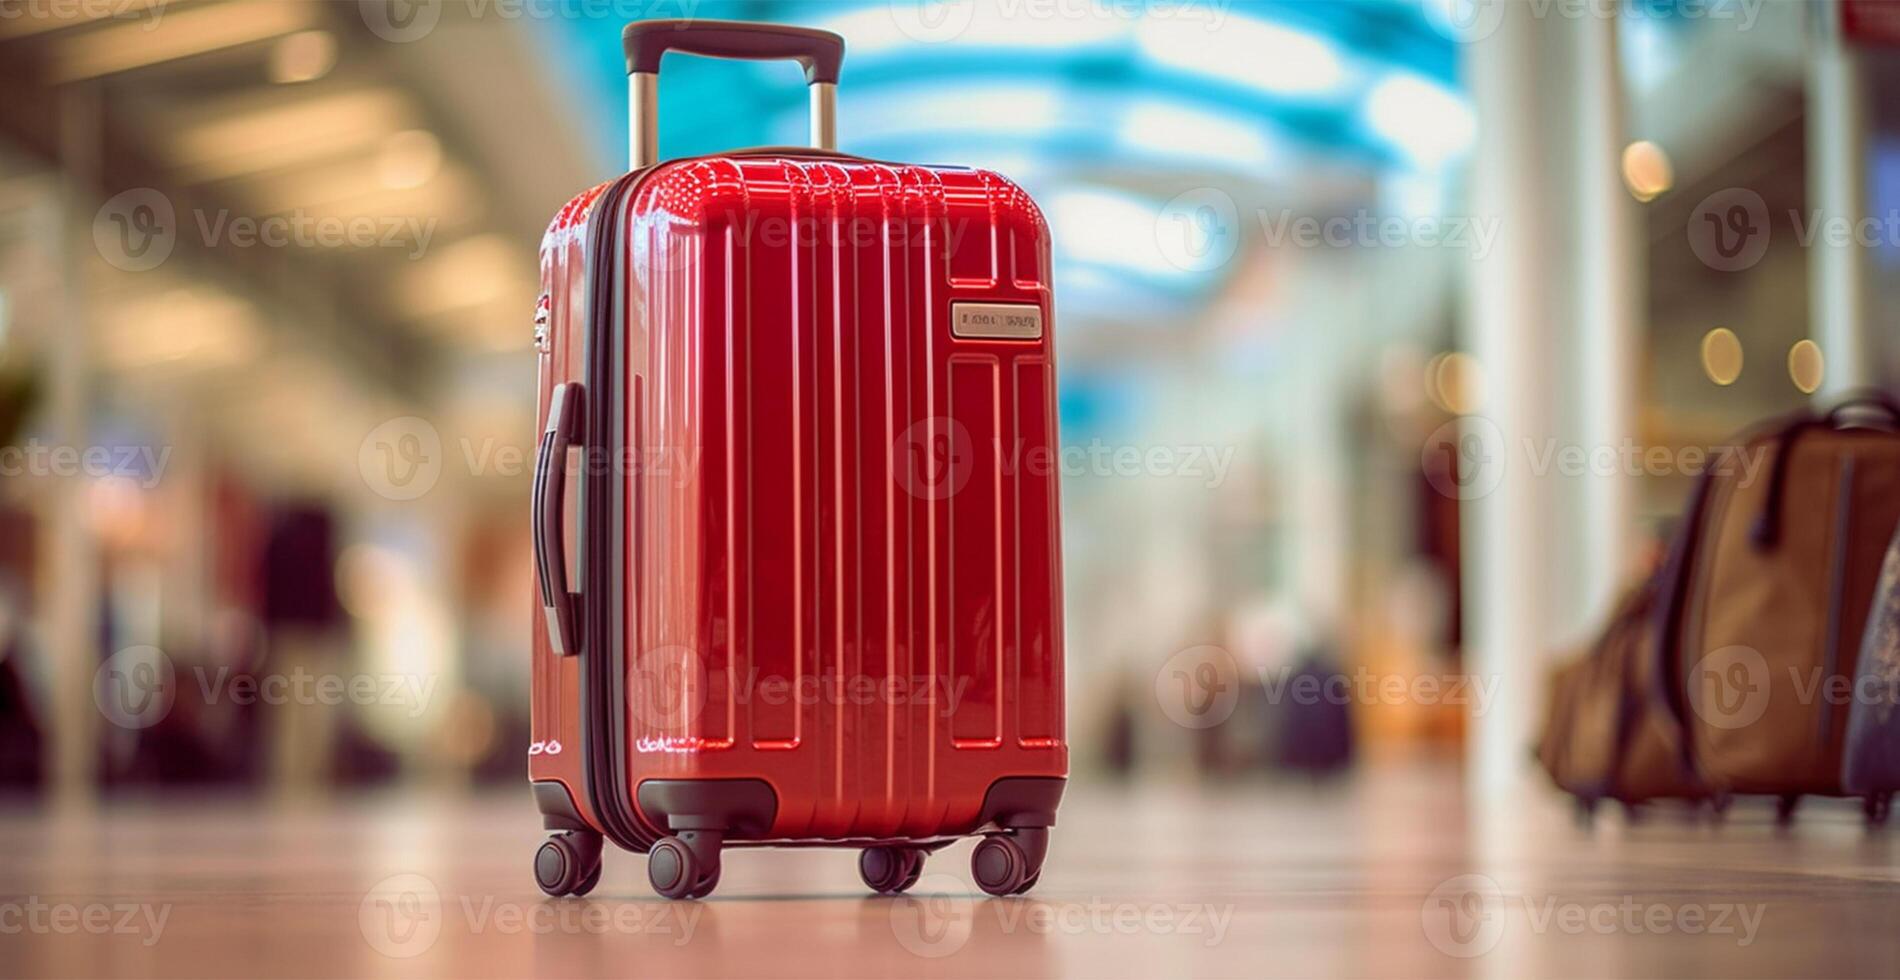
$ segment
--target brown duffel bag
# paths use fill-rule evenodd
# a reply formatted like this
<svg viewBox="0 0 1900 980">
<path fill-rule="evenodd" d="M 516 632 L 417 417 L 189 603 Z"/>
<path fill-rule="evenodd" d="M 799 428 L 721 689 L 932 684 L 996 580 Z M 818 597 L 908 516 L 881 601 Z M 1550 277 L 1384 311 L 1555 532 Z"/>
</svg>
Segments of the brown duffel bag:
<svg viewBox="0 0 1900 980">
<path fill-rule="evenodd" d="M 1686 764 L 1722 792 L 1780 795 L 1785 818 L 1800 794 L 1841 795 L 1844 734 L 1858 651 L 1886 546 L 1900 518 L 1900 408 L 1883 398 L 1846 403 L 1825 416 L 1799 415 L 1725 450 L 1702 477 L 1663 574 L 1657 629 L 1659 664 L 1676 686 L 1666 699 L 1688 732 Z"/>
<path fill-rule="evenodd" d="M 1544 730 L 1538 746 L 1538 759 L 1559 787 L 1576 796 L 1587 810 L 1605 798 L 1633 804 L 1664 798 L 1699 799 L 1710 794 L 1688 764 L 1677 715 L 1663 702 L 1667 694 L 1655 647 L 1655 582 L 1645 582 L 1621 601 L 1602 634 L 1586 653 L 1562 667 L 1553 675 Z"/>
</svg>

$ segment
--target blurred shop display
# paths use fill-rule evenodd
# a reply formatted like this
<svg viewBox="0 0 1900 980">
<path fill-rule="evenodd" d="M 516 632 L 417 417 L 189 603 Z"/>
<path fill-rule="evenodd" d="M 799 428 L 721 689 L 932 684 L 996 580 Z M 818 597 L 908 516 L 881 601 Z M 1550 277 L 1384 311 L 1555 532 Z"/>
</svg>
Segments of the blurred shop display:
<svg viewBox="0 0 1900 980">
<path fill-rule="evenodd" d="M 1801 795 L 1862 795 L 1869 821 L 1885 822 L 1893 789 L 1888 779 L 1850 780 L 1843 767 L 1852 710 L 1860 706 L 1857 664 L 1866 633 L 1877 655 L 1888 598 L 1880 592 L 1882 563 L 1900 520 L 1900 405 L 1876 395 L 1774 423 L 1737 439 L 1701 477 L 1662 570 L 1627 600 L 1594 650 L 1558 673 L 1540 756 L 1554 780 L 1588 804 L 1605 797 L 1633 804 L 1661 797 L 1708 799 L 1723 807 L 1735 795 L 1773 795 L 1781 820 L 1790 819 Z"/>
<path fill-rule="evenodd" d="M 343 611 L 335 590 L 337 552 L 335 519 L 321 504 L 294 504 L 279 510 L 266 539 L 262 555 L 263 623 L 268 638 L 261 673 L 282 677 L 338 675 L 344 655 Z M 269 717 L 269 766 L 277 791 L 293 796 L 310 794 L 330 779 L 331 755 L 339 743 L 338 722 L 345 716 L 323 704 L 293 698 L 275 706 Z"/>
<path fill-rule="evenodd" d="M 38 788 L 42 782 L 45 726 L 28 663 L 28 617 L 34 604 L 30 586 L 34 557 L 32 551 L 36 536 L 31 514 L 0 501 L 0 791 Z M 0 431 L 0 446 L 9 444 L 4 431 Z"/>
<path fill-rule="evenodd" d="M 32 513 L 0 496 L 0 791 L 39 788 L 43 777 L 45 722 L 31 662 L 29 627 L 35 604 L 32 589 L 37 531 Z M 20 435 L 37 403 L 38 376 L 22 368 L 15 359 L 0 356 L 0 452 L 18 450 Z M 0 292 L 0 317 L 5 317 L 5 294 Z"/>
</svg>

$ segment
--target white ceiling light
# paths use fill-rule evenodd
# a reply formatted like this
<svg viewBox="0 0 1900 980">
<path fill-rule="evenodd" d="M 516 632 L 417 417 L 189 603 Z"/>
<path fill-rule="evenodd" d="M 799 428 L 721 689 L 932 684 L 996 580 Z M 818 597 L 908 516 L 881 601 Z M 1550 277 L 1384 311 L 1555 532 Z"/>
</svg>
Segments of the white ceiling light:
<svg viewBox="0 0 1900 980">
<path fill-rule="evenodd" d="M 1171 68 L 1219 78 L 1277 95 L 1318 95 L 1338 90 L 1346 80 L 1346 68 L 1337 50 L 1328 40 L 1307 32 L 1246 17 L 1233 16 L 1221 23 L 1175 18 L 1149 17 L 1140 22 L 1135 35 L 1145 56 Z"/>
<path fill-rule="evenodd" d="M 991 84 L 962 87 L 946 85 L 908 85 L 879 90 L 854 102 L 847 123 L 854 132 L 873 134 L 880 139 L 904 135 L 933 135 L 949 131 L 1040 135 L 1064 122 L 1062 101 L 1055 90 L 1046 86 Z"/>
<path fill-rule="evenodd" d="M 1129 108 L 1120 127 L 1119 139 L 1124 145 L 1152 155 L 1193 160 L 1233 170 L 1260 171 L 1274 162 L 1273 148 L 1263 127 L 1236 116 L 1207 112 L 1178 103 L 1158 100 L 1141 100 Z"/>
<path fill-rule="evenodd" d="M 1463 99 L 1439 85 L 1411 73 L 1395 72 L 1384 77 L 1368 94 L 1364 109 L 1365 121 L 1374 133 L 1403 152 L 1416 164 L 1427 169 L 1434 169 L 1467 150 L 1475 136 L 1476 121 L 1471 109 Z"/>
<path fill-rule="evenodd" d="M 1048 198 L 1044 211 L 1052 227 L 1053 237 L 1062 256 L 1076 261 L 1163 278 L 1179 278 L 1186 271 L 1171 261 L 1160 247 L 1159 237 L 1164 216 L 1159 205 L 1118 191 L 1095 188 L 1081 188 L 1059 191 Z"/>
<path fill-rule="evenodd" d="M 1134 18 L 1111 6 L 1086 3 L 1032 5 L 984 0 L 962 0 L 958 2 L 900 2 L 875 4 L 829 21 L 825 26 L 845 37 L 851 50 L 860 54 L 947 44 L 1015 48 L 1067 48 L 1101 44 L 1126 37 Z"/>
</svg>

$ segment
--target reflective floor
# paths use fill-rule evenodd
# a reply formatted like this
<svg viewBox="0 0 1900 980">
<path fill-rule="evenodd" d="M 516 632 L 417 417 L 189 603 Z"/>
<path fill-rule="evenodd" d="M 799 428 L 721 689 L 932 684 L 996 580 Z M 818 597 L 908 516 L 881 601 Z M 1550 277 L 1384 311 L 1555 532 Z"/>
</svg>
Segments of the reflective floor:
<svg viewBox="0 0 1900 980">
<path fill-rule="evenodd" d="M 702 903 L 665 903 L 649 893 L 640 857 L 610 853 L 604 882 L 588 900 L 543 900 L 528 874 L 537 823 L 522 793 L 386 798 L 291 808 L 201 800 L 117 804 L 94 816 L 61 818 L 15 809 L 0 817 L 0 961 L 7 976 L 244 977 L 436 976 L 881 977 L 1640 976 L 1890 976 L 1900 970 L 1900 832 L 1867 833 L 1848 806 L 1810 805 L 1790 832 L 1773 829 L 1765 806 L 1740 807 L 1722 827 L 1660 812 L 1630 826 L 1616 813 L 1583 832 L 1557 800 L 1542 791 L 1474 813 L 1450 771 L 1412 769 L 1372 771 L 1340 786 L 1267 785 L 1216 792 L 1179 787 L 1079 788 L 1065 806 L 1044 880 L 1028 898 L 988 900 L 969 885 L 967 843 L 935 856 L 913 898 L 868 898 L 856 880 L 854 856 L 837 850 L 732 852 L 717 896 Z"/>
</svg>

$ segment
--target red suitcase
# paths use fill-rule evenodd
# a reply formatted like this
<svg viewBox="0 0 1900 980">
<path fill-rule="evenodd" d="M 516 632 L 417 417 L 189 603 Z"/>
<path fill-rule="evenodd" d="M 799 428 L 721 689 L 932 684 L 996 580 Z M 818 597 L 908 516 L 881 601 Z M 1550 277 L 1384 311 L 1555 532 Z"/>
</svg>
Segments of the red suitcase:
<svg viewBox="0 0 1900 980">
<path fill-rule="evenodd" d="M 627 27 L 634 170 L 575 198 L 555 217 L 541 245 L 542 296 L 536 312 L 541 421 L 533 504 L 538 587 L 530 780 L 550 836 L 535 855 L 536 881 L 550 894 L 584 894 L 599 880 L 603 839 L 648 855 L 649 881 L 667 898 L 706 896 L 718 883 L 722 846 L 821 845 L 861 849 L 860 874 L 873 890 L 897 893 L 917 881 L 926 854 L 965 836 L 980 835 L 971 870 L 990 894 L 1023 892 L 1037 881 L 1065 778 L 1055 373 L 1048 227 L 1028 195 L 1003 177 L 978 169 L 879 163 L 835 152 L 832 118 L 843 40 L 830 32 L 723 21 L 646 21 Z M 718 57 L 798 59 L 810 84 L 814 148 L 749 150 L 656 164 L 655 94 L 660 60 L 668 49 Z"/>
</svg>

